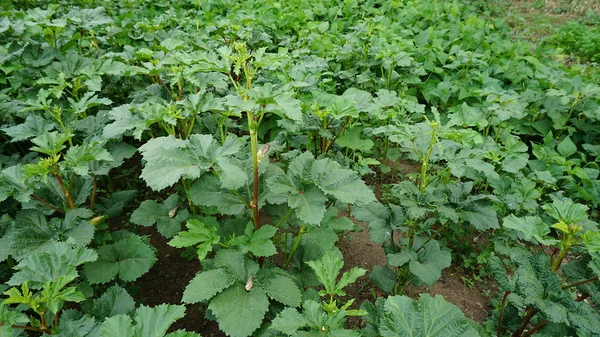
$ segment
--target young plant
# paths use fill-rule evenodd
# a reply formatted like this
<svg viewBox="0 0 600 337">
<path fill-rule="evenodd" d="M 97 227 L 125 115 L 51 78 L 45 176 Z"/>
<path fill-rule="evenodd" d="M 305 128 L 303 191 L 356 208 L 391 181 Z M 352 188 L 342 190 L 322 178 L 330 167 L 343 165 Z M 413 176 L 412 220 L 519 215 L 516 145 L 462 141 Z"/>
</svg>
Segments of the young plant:
<svg viewBox="0 0 600 337">
<path fill-rule="evenodd" d="M 360 307 L 368 313 L 366 317 L 367 327 L 361 330 L 361 336 L 368 337 L 375 337 L 379 336 L 388 337 L 402 336 L 425 337 L 480 337 L 474 322 L 465 317 L 459 308 L 448 302 L 440 295 L 432 296 L 428 294 L 422 294 L 418 300 L 414 300 L 406 296 L 393 296 L 386 298 L 378 298 L 375 305 L 366 302 Z"/>
<path fill-rule="evenodd" d="M 194 277 L 184 291 L 182 301 L 186 303 L 192 303 L 203 302 L 208 303 L 208 308 L 219 324 L 220 329 L 232 337 L 245 337 L 250 336 L 260 327 L 271 304 L 270 299 L 289 307 L 296 307 L 300 305 L 301 294 L 299 289 L 292 280 L 283 270 L 271 267 L 262 268 L 255 262 L 237 251 L 229 249 L 221 249 L 215 255 L 214 259 L 202 261 L 205 269 Z"/>
<path fill-rule="evenodd" d="M 319 260 L 306 262 L 314 271 L 319 281 L 325 289 L 318 291 L 319 296 L 329 298 L 320 304 L 313 300 L 305 300 L 302 305 L 303 309 L 302 314 L 292 308 L 286 308 L 274 319 L 271 328 L 290 336 L 305 336 L 308 332 L 326 336 L 340 336 L 357 337 L 362 335 L 354 331 L 344 329 L 345 318 L 349 316 L 363 316 L 367 312 L 360 310 L 347 310 L 355 301 L 351 299 L 339 307 L 337 298 L 347 295 L 344 289 L 366 273 L 364 269 L 355 267 L 339 276 L 344 261 L 334 251 L 330 250 Z"/>
<path fill-rule="evenodd" d="M 392 269 L 387 266 L 375 266 L 370 276 L 384 291 L 400 295 L 408 281 L 417 284 L 424 283 L 431 286 L 441 277 L 442 270 L 450 266 L 451 260 L 451 255 L 449 251 L 441 249 L 438 241 L 433 239 L 434 235 L 425 237 L 424 225 L 411 218 L 406 218 L 401 207 L 391 204 L 387 206 L 379 203 L 372 203 L 364 207 L 356 208 L 354 214 L 356 220 L 369 222 L 369 234 L 372 241 L 383 244 L 387 257 L 387 263 Z M 395 233 L 404 232 L 405 237 L 398 238 Z"/>
<path fill-rule="evenodd" d="M 511 337 L 520 337 L 531 336 L 536 333 L 555 334 L 558 330 L 562 334 L 572 334 L 576 330 L 584 334 L 594 335 L 600 333 L 600 316 L 584 299 L 591 295 L 586 292 L 595 289 L 588 286 L 598 282 L 600 256 L 598 246 L 600 235 L 596 224 L 587 219 L 587 206 L 575 203 L 569 199 L 555 198 L 552 204 L 547 204 L 542 207 L 555 222 L 551 227 L 539 216 L 518 217 L 511 215 L 504 219 L 503 226 L 516 232 L 521 239 L 539 245 L 542 249 L 531 252 L 522 247 L 513 250 L 509 258 L 518 266 L 510 280 L 499 257 L 493 256 L 489 259 L 490 269 L 504 293 L 499 312 L 497 331 L 498 336 L 505 336 L 508 329 Z M 551 236 L 551 228 L 557 232 L 558 238 Z M 559 276 L 565 268 L 566 279 Z M 574 264 L 582 272 L 573 272 Z M 576 296 L 572 293 L 576 289 L 582 292 Z M 571 263 L 564 264 L 568 256 Z M 581 263 L 587 261 L 587 265 Z"/>
</svg>

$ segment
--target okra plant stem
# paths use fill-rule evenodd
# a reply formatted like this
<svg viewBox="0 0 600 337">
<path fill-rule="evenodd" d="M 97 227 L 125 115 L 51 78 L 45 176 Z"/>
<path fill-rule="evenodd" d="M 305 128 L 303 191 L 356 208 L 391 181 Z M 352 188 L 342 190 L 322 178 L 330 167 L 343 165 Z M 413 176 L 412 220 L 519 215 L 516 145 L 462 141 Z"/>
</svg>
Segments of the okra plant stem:
<svg viewBox="0 0 600 337">
<path fill-rule="evenodd" d="M 295 252 L 298 247 L 300 242 L 303 235 L 306 231 L 304 226 L 299 227 L 299 231 L 291 251 L 290 252 L 284 264 L 283 269 L 287 270 L 288 267 Z"/>
</svg>

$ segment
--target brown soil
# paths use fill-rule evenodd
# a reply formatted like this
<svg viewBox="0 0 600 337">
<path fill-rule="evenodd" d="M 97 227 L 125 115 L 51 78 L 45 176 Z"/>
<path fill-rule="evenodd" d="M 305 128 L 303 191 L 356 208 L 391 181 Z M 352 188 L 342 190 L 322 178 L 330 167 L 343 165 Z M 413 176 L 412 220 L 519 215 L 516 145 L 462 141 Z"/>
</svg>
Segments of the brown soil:
<svg viewBox="0 0 600 337">
<path fill-rule="evenodd" d="M 417 288 L 411 285 L 406 287 L 404 294 L 417 300 L 422 293 L 434 295 L 442 295 L 445 299 L 458 307 L 464 312 L 465 316 L 479 323 L 485 321 L 490 310 L 490 294 L 497 292 L 497 286 L 492 280 L 469 288 L 461 279 L 462 274 L 452 266 L 442 272 L 442 278 L 431 287 L 425 286 Z M 375 265 L 382 265 L 387 262 L 383 248 L 370 240 L 368 233 L 368 224 L 357 222 L 366 229 L 361 232 L 349 234 L 350 240 L 346 239 L 342 241 L 340 246 L 344 256 L 345 270 L 358 266 L 367 270 L 367 274 L 359 279 L 355 286 L 351 295 L 357 298 L 356 302 L 361 303 L 366 300 L 374 301 L 373 293 L 380 297 L 385 295 L 378 289 L 377 285 L 368 278 L 369 273 Z"/>
<path fill-rule="evenodd" d="M 135 298 L 138 303 L 154 306 L 164 303 L 180 305 L 183 292 L 190 281 L 200 269 L 200 265 L 197 259 L 189 260 L 181 256 L 184 250 L 172 247 L 167 244 L 168 240 L 156 231 L 155 227 L 140 227 L 139 234 L 149 236 L 151 243 L 157 251 L 157 261 L 150 271 L 135 282 L 141 289 Z M 187 304 L 185 316 L 173 324 L 169 331 L 182 329 L 192 332 L 198 332 L 204 337 L 222 337 L 226 335 L 220 331 L 217 324 L 204 318 L 204 311 L 200 304 Z"/>
</svg>

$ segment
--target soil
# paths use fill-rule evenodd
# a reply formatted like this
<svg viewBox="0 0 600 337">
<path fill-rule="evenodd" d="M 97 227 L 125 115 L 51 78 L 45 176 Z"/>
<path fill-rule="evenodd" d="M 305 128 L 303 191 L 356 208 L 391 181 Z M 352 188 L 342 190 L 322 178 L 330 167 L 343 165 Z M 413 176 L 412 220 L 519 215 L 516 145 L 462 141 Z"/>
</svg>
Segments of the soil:
<svg viewBox="0 0 600 337">
<path fill-rule="evenodd" d="M 465 274 L 452 266 L 443 271 L 441 279 L 432 286 L 417 287 L 410 285 L 405 288 L 404 294 L 414 299 L 418 299 L 421 294 L 442 295 L 445 299 L 458 307 L 464 312 L 465 316 L 479 323 L 483 323 L 486 319 L 490 310 L 490 295 L 498 292 L 495 282 L 489 280 L 484 283 L 478 283 L 471 287 L 465 285 L 461 278 Z M 373 301 L 373 293 L 379 297 L 387 295 L 379 290 L 376 284 L 369 279 L 368 275 L 375 265 L 383 265 L 387 262 L 383 248 L 370 240 L 368 233 L 368 224 L 361 222 L 356 223 L 365 228 L 362 232 L 351 233 L 347 236 L 351 239 L 346 239 L 341 242 L 341 247 L 345 263 L 344 270 L 357 266 L 368 270 L 367 274 L 359 279 L 356 285 L 349 294 L 357 299 L 356 303 L 361 303 L 366 300 Z"/>
<path fill-rule="evenodd" d="M 157 251 L 157 261 L 150 270 L 134 283 L 140 287 L 140 292 L 135 297 L 136 302 L 151 306 L 155 306 L 163 303 L 176 304 L 180 305 L 183 292 L 190 281 L 200 269 L 198 258 L 188 259 L 182 256 L 184 249 L 175 248 L 166 244 L 169 240 L 165 238 L 153 227 L 140 227 L 139 234 L 148 236 L 153 246 Z M 200 304 L 186 304 L 186 312 L 184 317 L 173 324 L 169 330 L 170 332 L 182 329 L 192 332 L 198 332 L 204 337 L 222 337 L 227 336 L 219 330 L 217 323 L 204 318 L 204 311 Z"/>
</svg>

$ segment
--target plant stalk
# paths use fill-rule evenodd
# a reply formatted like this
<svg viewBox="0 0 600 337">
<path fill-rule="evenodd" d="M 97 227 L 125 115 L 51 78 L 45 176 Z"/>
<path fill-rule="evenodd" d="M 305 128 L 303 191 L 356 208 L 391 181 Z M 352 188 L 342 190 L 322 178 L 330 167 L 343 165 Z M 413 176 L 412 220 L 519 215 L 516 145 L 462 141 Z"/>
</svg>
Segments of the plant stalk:
<svg viewBox="0 0 600 337">
<path fill-rule="evenodd" d="M 513 333 L 510 337 L 523 337 L 523 333 L 530 321 L 537 312 L 538 311 L 531 307 L 527 307 L 525 314 L 525 315 L 521 320 L 521 322 L 518 327 Z"/>
<path fill-rule="evenodd" d="M 289 217 L 294 210 L 293 208 L 290 208 L 286 213 L 278 222 L 275 226 L 275 228 L 279 228 L 284 221 Z"/>
<path fill-rule="evenodd" d="M 97 176 L 95 175 L 93 175 L 93 187 L 90 204 L 90 210 L 93 211 L 95 206 L 96 195 L 97 189 Z"/>
<path fill-rule="evenodd" d="M 501 305 L 501 310 L 500 310 L 498 326 L 497 331 L 497 336 L 500 337 L 501 335 L 501 330 L 503 318 L 504 310 L 506 306 L 507 300 L 507 298 L 510 293 L 510 291 L 506 291 L 503 297 Z"/>
<path fill-rule="evenodd" d="M 294 254 L 298 247 L 300 242 L 303 235 L 306 231 L 305 226 L 301 226 L 291 251 L 290 252 L 284 264 L 283 269 L 286 271 L 288 267 Z"/>
<path fill-rule="evenodd" d="M 600 277 L 596 276 L 589 279 L 561 286 L 561 289 L 565 290 L 570 288 L 585 284 L 593 282 L 598 280 L 599 278 Z"/>
<path fill-rule="evenodd" d="M 65 187 L 64 181 L 63 181 L 58 172 L 58 167 L 55 172 L 53 174 L 56 178 L 60 186 L 62 191 L 65 196 L 67 202 L 70 209 L 74 209 L 76 208 L 71 196 L 71 193 Z"/>
<path fill-rule="evenodd" d="M 336 140 L 339 136 L 344 130 L 348 123 L 350 119 L 350 116 L 347 116 L 347 117 L 339 131 L 336 134 L 332 140 L 328 145 L 323 152 L 323 154 L 326 154 L 330 149 L 333 145 Z"/>
<path fill-rule="evenodd" d="M 253 193 L 252 200 L 250 203 L 251 210 L 253 214 L 254 225 L 256 229 L 260 228 L 260 219 L 258 206 L 259 192 L 259 178 L 258 155 L 258 137 L 257 132 L 258 126 L 251 111 L 247 111 L 247 115 L 250 133 L 251 143 L 252 158 L 253 170 Z"/>
<path fill-rule="evenodd" d="M 42 199 L 36 195 L 34 194 L 30 194 L 30 196 L 39 202 L 52 209 L 62 214 L 65 214 L 65 212 L 61 209 L 54 205 Z"/>
<path fill-rule="evenodd" d="M 436 130 L 433 126 L 432 129 L 430 144 L 428 151 L 425 157 L 421 166 L 420 186 L 419 187 L 421 192 L 423 192 L 425 187 L 427 186 L 427 167 L 433 150 L 436 142 Z"/>
<path fill-rule="evenodd" d="M 545 325 L 546 325 L 548 321 L 547 320 L 543 320 L 535 326 L 524 335 L 524 337 L 528 337 L 532 335 Z"/>
</svg>

